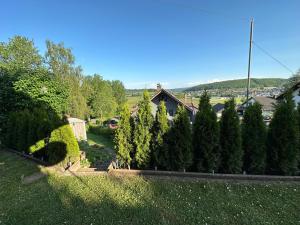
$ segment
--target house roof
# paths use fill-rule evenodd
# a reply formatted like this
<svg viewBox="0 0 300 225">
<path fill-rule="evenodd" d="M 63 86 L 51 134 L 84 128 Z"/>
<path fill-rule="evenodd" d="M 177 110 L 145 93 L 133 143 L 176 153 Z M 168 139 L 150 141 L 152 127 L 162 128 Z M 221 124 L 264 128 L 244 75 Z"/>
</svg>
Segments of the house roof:
<svg viewBox="0 0 300 225">
<path fill-rule="evenodd" d="M 188 111 L 193 112 L 195 110 L 197 110 L 197 106 L 196 108 L 192 103 L 190 104 L 185 103 L 179 99 L 171 93 L 168 91 L 162 88 L 159 88 L 161 89 L 157 91 L 155 95 L 151 98 L 151 101 L 156 98 L 156 97 L 162 93 L 164 93 L 174 100 L 179 104 L 185 107 Z"/>
<path fill-rule="evenodd" d="M 216 104 L 212 107 L 215 112 L 217 113 L 223 110 L 225 106 L 226 105 L 222 103 L 218 103 Z"/>
<path fill-rule="evenodd" d="M 294 91 L 299 88 L 300 88 L 300 82 L 297 82 L 297 83 L 292 86 L 292 87 L 287 90 L 286 90 L 279 95 L 278 95 L 276 99 L 281 100 L 279 99 L 283 99 L 285 95 L 286 95 L 288 91 Z"/>
<path fill-rule="evenodd" d="M 262 96 L 253 96 L 255 97 L 251 97 L 248 101 L 251 101 L 249 100 L 254 99 L 254 101 L 259 103 L 262 107 L 263 110 L 270 111 L 274 110 L 274 107 L 277 102 L 278 101 L 274 98 Z M 244 106 L 248 102 L 246 101 L 241 105 Z"/>
</svg>

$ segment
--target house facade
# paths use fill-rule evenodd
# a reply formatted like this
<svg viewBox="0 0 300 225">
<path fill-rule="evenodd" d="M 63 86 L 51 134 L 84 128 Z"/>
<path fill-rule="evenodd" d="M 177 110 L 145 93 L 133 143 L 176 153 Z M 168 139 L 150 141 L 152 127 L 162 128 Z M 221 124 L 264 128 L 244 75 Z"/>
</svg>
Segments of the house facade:
<svg viewBox="0 0 300 225">
<path fill-rule="evenodd" d="M 268 124 L 273 116 L 273 115 L 277 101 L 275 98 L 268 97 L 262 96 L 254 96 L 256 97 L 251 97 L 240 106 L 237 111 L 238 111 L 239 115 L 243 116 L 244 113 L 247 107 L 247 106 L 252 105 L 255 103 L 259 103 L 261 105 L 262 109 L 262 114 L 265 122 Z"/>
<path fill-rule="evenodd" d="M 173 120 L 175 115 L 178 108 L 178 106 L 183 106 L 187 110 L 191 123 L 194 121 L 197 110 L 197 109 L 192 103 L 190 104 L 184 102 L 179 99 L 171 93 L 168 91 L 164 89 L 158 84 L 157 86 L 157 90 L 155 94 L 151 99 L 151 104 L 152 114 L 155 115 L 157 111 L 158 106 L 161 101 L 164 101 L 166 106 L 168 119 L 171 121 Z"/>
<path fill-rule="evenodd" d="M 297 107 L 300 102 L 300 82 L 299 82 L 294 85 L 288 90 L 284 92 L 277 97 L 277 100 L 283 100 L 286 95 L 288 91 L 291 91 L 293 99 L 295 103 L 295 107 Z"/>
</svg>

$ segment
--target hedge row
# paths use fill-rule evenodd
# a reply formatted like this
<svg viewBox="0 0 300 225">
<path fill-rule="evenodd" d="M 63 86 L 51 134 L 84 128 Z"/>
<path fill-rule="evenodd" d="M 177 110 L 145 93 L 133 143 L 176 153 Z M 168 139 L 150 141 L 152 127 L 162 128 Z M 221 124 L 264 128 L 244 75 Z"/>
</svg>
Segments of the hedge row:
<svg viewBox="0 0 300 225">
<path fill-rule="evenodd" d="M 31 113 L 26 109 L 22 111 L 14 112 L 10 113 L 6 128 L 6 136 L 4 142 L 6 146 L 19 151 L 31 154 L 51 164 L 56 164 L 60 162 L 64 163 L 70 160 L 73 161 L 79 156 L 79 147 L 70 126 L 54 114 L 42 108 L 34 108 Z"/>
</svg>

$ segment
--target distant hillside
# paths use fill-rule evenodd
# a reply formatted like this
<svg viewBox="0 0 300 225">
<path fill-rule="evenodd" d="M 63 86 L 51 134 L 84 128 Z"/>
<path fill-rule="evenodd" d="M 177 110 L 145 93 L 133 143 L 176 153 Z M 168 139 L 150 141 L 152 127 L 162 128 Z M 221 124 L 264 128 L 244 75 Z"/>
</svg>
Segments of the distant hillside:
<svg viewBox="0 0 300 225">
<path fill-rule="evenodd" d="M 185 91 L 197 91 L 201 90 L 220 89 L 224 89 L 241 88 L 245 88 L 247 85 L 247 79 L 238 79 L 236 80 L 230 80 L 205 84 L 201 84 L 196 86 L 185 89 Z M 251 81 L 251 88 L 273 87 L 279 87 L 283 85 L 287 80 L 288 79 L 276 78 L 252 78 Z"/>
</svg>

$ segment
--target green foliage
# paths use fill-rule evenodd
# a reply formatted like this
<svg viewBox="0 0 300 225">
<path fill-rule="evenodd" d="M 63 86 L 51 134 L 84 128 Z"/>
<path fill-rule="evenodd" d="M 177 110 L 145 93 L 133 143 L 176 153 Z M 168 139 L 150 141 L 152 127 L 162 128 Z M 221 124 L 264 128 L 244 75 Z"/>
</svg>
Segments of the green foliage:
<svg viewBox="0 0 300 225">
<path fill-rule="evenodd" d="M 152 135 L 153 133 L 152 140 L 152 160 L 154 165 L 163 168 L 165 168 L 168 161 L 168 153 L 167 148 L 164 148 L 164 144 L 166 137 L 168 130 L 169 132 L 169 127 L 167 115 L 167 111 L 166 106 L 164 101 L 163 102 L 162 100 L 158 106 L 155 119 L 152 130 Z"/>
<path fill-rule="evenodd" d="M 254 174 L 263 174 L 265 170 L 266 152 L 266 128 L 265 124 L 263 120 L 261 105 L 255 103 L 247 107 L 244 116 L 242 126 L 242 144 L 244 152 L 244 169 L 247 173 Z"/>
<path fill-rule="evenodd" d="M 46 147 L 45 140 L 44 139 L 37 141 L 37 142 L 29 147 L 29 153 L 33 154 L 44 149 Z"/>
<path fill-rule="evenodd" d="M 153 123 L 153 117 L 151 113 L 150 97 L 148 92 L 144 91 L 143 95 L 143 99 L 139 102 L 135 128 L 134 131 L 134 144 L 136 148 L 135 153 L 135 159 L 139 168 L 144 168 L 149 166 L 151 157 L 150 150 L 150 144 L 152 135 L 151 132 L 150 133 Z"/>
<path fill-rule="evenodd" d="M 37 49 L 34 45 L 33 41 L 21 36 L 17 36 L 10 38 L 8 43 L 0 43 L 0 67 L 5 68 L 9 71 L 13 73 L 17 71 L 27 71 L 34 70 L 42 66 L 42 58 L 39 54 Z"/>
<path fill-rule="evenodd" d="M 169 169 L 176 170 L 188 170 L 192 164 L 193 160 L 192 147 L 191 128 L 188 113 L 184 107 L 179 106 L 176 112 L 174 119 L 174 124 L 171 128 L 168 134 L 168 138 L 167 142 L 169 155 Z"/>
<path fill-rule="evenodd" d="M 107 127 L 97 126 L 93 125 L 89 125 L 88 131 L 91 133 L 98 135 L 104 136 L 108 138 L 111 138 L 114 134 L 115 131 L 114 130 Z"/>
<path fill-rule="evenodd" d="M 130 164 L 132 159 L 130 155 L 132 151 L 131 134 L 130 116 L 130 112 L 127 104 L 125 104 L 121 112 L 120 117 L 121 117 L 119 121 L 117 130 L 116 131 L 114 140 L 116 153 L 117 153 L 117 159 L 120 161 L 121 165 L 124 165 L 129 167 L 130 169 Z"/>
<path fill-rule="evenodd" d="M 121 110 L 123 105 L 126 101 L 125 87 L 124 86 L 122 82 L 118 80 L 113 80 L 111 83 L 111 84 L 113 95 L 118 106 L 117 110 L 119 111 Z"/>
<path fill-rule="evenodd" d="M 270 124 L 268 132 L 267 155 L 267 172 L 272 174 L 276 174 L 293 175 L 297 170 L 298 163 L 299 159 L 299 134 L 298 115 L 295 106 L 291 93 L 288 93 L 285 99 L 279 103 L 276 107 L 273 118 Z"/>
<path fill-rule="evenodd" d="M 203 172 L 209 172 L 216 171 L 218 166 L 219 154 L 219 127 L 217 121 L 217 117 L 210 103 L 210 98 L 207 92 L 204 92 L 200 99 L 199 108 L 193 126 L 193 142 L 194 158 L 195 170 Z"/>
<path fill-rule="evenodd" d="M 79 156 L 79 146 L 77 141 L 69 124 L 65 124 L 55 129 L 51 132 L 51 136 L 50 138 L 49 145 L 47 153 L 49 162 L 54 164 L 58 162 L 64 162 L 69 161 L 74 162 Z"/>
<path fill-rule="evenodd" d="M 247 79 L 238 79 L 234 80 L 230 80 L 205 84 L 201 84 L 184 90 L 187 91 L 197 91 L 201 90 L 220 89 L 224 89 L 241 88 L 245 88 L 247 85 Z M 254 88 L 273 87 L 279 87 L 283 85 L 286 80 L 287 79 L 275 78 L 265 78 L 261 79 L 253 78 L 251 80 L 251 87 Z"/>
<path fill-rule="evenodd" d="M 68 93 L 65 85 L 61 83 L 56 79 L 50 76 L 50 75 L 46 70 L 42 69 L 43 70 L 36 70 L 29 73 L 25 73 L 21 75 L 19 80 L 14 83 L 14 88 L 16 92 L 28 97 L 24 98 L 18 102 L 18 105 L 23 108 L 27 108 L 28 107 L 32 108 L 36 106 L 46 105 L 50 109 L 55 111 L 59 116 L 66 110 L 67 106 Z"/>
<path fill-rule="evenodd" d="M 224 173 L 240 173 L 242 168 L 242 164 L 243 152 L 241 146 L 241 139 L 240 124 L 238 115 L 235 109 L 235 103 L 233 98 L 225 103 L 225 107 L 220 121 L 220 138 L 221 158 L 221 162 L 219 170 Z"/>
</svg>

